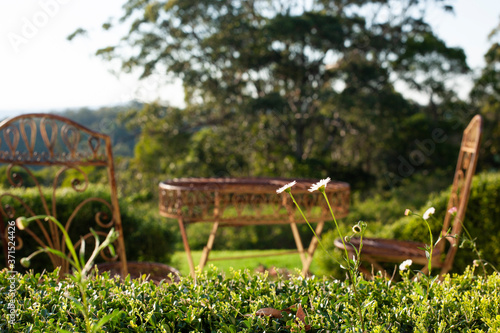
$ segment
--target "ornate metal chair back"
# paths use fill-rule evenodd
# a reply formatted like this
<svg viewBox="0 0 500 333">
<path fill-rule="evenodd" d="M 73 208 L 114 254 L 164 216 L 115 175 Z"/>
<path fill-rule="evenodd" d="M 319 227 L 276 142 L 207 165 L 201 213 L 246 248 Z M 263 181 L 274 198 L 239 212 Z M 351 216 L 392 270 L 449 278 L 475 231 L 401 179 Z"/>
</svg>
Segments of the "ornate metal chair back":
<svg viewBox="0 0 500 333">
<path fill-rule="evenodd" d="M 81 239 L 85 239 L 86 249 L 93 248 L 93 237 L 90 231 L 91 227 L 101 236 L 105 237 L 113 226 L 118 231 L 119 236 L 115 244 L 116 254 L 104 253 L 100 254 L 104 261 L 118 261 L 122 276 L 127 275 L 127 266 L 115 177 L 113 158 L 110 137 L 90 130 L 64 117 L 50 114 L 27 114 L 8 119 L 0 123 L 0 219 L 5 257 L 8 268 L 12 262 L 7 259 L 15 257 L 16 261 L 30 253 L 22 253 L 35 243 L 41 248 L 50 247 L 64 253 L 68 252 L 63 236 L 59 229 L 52 223 L 39 219 L 23 230 L 7 228 L 19 216 L 51 215 L 58 219 L 63 225 L 78 249 L 81 244 Z M 61 275 L 69 271 L 69 263 L 56 255 L 48 253 L 53 267 L 61 267 Z M 76 202 L 63 199 L 73 195 L 77 197 Z M 82 216 L 90 212 L 91 216 L 83 221 Z M 14 243 L 12 240 L 15 231 Z"/>
</svg>

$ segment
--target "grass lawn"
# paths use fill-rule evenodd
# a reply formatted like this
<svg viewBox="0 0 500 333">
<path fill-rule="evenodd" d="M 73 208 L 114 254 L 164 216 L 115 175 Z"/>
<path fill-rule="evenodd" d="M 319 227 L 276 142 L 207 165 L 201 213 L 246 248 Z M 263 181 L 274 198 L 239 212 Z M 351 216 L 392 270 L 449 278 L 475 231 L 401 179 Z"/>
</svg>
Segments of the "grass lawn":
<svg viewBox="0 0 500 333">
<path fill-rule="evenodd" d="M 230 267 L 236 270 L 247 269 L 254 272 L 261 264 L 268 268 L 273 266 L 277 269 L 285 268 L 291 273 L 295 273 L 296 269 L 302 270 L 302 264 L 298 253 L 289 254 L 285 254 L 277 256 L 265 256 L 274 253 L 285 253 L 292 250 L 250 250 L 232 251 L 229 250 L 225 251 L 211 251 L 207 265 L 205 266 L 205 270 L 211 265 L 216 266 L 220 271 L 229 272 Z M 183 276 L 189 275 L 189 266 L 185 252 L 175 252 L 172 258 L 171 265 L 180 271 Z M 241 259 L 219 260 L 212 260 L 219 258 L 239 256 L 247 256 L 249 255 L 263 255 L 263 257 L 258 257 Z M 193 260 L 196 267 L 201 257 L 202 251 L 192 251 Z M 309 271 L 313 273 L 318 270 L 314 258 Z"/>
</svg>

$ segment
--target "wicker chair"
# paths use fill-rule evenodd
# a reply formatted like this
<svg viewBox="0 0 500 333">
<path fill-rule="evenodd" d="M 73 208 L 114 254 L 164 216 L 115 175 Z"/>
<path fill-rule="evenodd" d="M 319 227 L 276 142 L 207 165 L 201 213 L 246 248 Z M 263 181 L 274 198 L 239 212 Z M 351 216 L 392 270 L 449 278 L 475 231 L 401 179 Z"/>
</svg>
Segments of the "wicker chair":
<svg viewBox="0 0 500 333">
<path fill-rule="evenodd" d="M 58 219 L 69 233 L 83 238 L 87 244 L 93 243 L 92 228 L 101 236 L 106 236 L 112 227 L 120 234 L 114 245 L 117 253 L 113 256 L 105 250 L 100 255 L 103 264 L 98 265 L 99 271 L 107 270 L 125 277 L 129 273 L 133 279 L 143 274 L 149 275 L 154 280 L 168 279 L 170 273 L 178 275 L 178 271 L 167 265 L 156 263 L 131 263 L 126 260 L 125 247 L 115 179 L 114 165 L 110 137 L 104 134 L 92 131 L 64 117 L 50 114 L 25 114 L 0 122 L 0 161 L 5 167 L 5 184 L 0 184 L 0 227 L 5 258 L 7 267 L 30 253 L 23 252 L 23 248 L 30 242 L 32 251 L 34 242 L 41 248 L 50 247 L 65 253 L 69 253 L 62 234 L 55 224 L 38 219 L 28 228 L 20 230 L 11 226 L 18 216 L 50 215 Z M 79 192 L 86 193 L 83 200 L 70 207 L 70 213 L 62 214 L 69 209 L 58 204 L 57 199 L 64 195 L 74 195 Z M 69 263 L 56 255 L 48 253 L 51 262 L 54 267 L 61 267 L 60 272 L 61 276 L 69 272 Z M 95 194 L 89 177 L 99 176 L 105 197 Z M 97 212 L 84 222 L 78 217 L 90 212 Z M 81 239 L 72 239 L 77 249 L 81 244 Z M 28 193 L 36 199 L 26 200 Z M 50 183 L 45 182 L 50 174 Z M 86 245 L 87 249 L 94 246 Z M 43 177 L 38 176 L 42 171 Z"/>
<path fill-rule="evenodd" d="M 452 267 L 458 244 L 467 207 L 471 186 L 472 179 L 475 172 L 481 135 L 482 118 L 477 114 L 464 131 L 450 197 L 442 229 L 442 238 L 434 248 L 432 260 L 432 268 L 439 268 L 441 277 L 449 271 Z M 428 274 L 428 260 L 424 250 L 425 244 L 417 242 L 387 239 L 363 238 L 361 260 L 370 263 L 376 270 L 385 272 L 380 263 L 399 263 L 410 258 L 414 264 L 424 265 L 420 272 Z M 355 252 L 353 246 L 359 249 L 360 243 L 359 238 L 353 238 L 346 246 L 351 257 Z M 336 239 L 334 243 L 337 248 L 344 250 L 344 245 L 340 239 Z M 371 271 L 364 267 L 363 271 L 367 276 L 371 276 Z M 453 207 L 457 208 L 456 213 L 448 211 Z M 445 241 L 449 242 L 448 247 Z"/>
</svg>

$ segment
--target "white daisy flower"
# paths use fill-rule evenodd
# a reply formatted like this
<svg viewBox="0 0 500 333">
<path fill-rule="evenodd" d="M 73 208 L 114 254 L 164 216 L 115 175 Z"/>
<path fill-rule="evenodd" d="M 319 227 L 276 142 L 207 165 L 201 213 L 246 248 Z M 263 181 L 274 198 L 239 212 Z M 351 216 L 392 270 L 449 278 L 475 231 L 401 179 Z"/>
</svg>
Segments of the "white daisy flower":
<svg viewBox="0 0 500 333">
<path fill-rule="evenodd" d="M 278 194 L 283 192 L 284 191 L 285 191 L 290 188 L 296 184 L 296 181 L 292 181 L 294 182 L 291 182 L 283 186 L 277 190 L 276 191 Z"/>
<path fill-rule="evenodd" d="M 329 176 L 328 178 L 321 180 L 315 184 L 311 186 L 312 187 L 308 190 L 311 192 L 313 192 L 321 188 L 321 187 L 325 187 L 326 189 L 326 186 L 331 180 Z"/>
<path fill-rule="evenodd" d="M 435 209 L 434 207 L 430 207 L 423 215 L 423 219 L 426 220 L 428 220 L 430 216 L 434 214 L 435 213 Z"/>
<path fill-rule="evenodd" d="M 403 271 L 409 268 L 412 264 L 412 260 L 410 259 L 404 261 L 400 264 L 399 268 L 402 272 Z"/>
</svg>

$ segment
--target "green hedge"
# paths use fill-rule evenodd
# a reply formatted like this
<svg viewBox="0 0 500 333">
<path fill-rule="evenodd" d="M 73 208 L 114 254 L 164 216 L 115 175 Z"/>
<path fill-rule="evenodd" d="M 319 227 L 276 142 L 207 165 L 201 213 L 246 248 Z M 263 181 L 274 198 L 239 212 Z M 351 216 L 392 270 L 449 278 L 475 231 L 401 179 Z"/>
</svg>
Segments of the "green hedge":
<svg viewBox="0 0 500 333">
<path fill-rule="evenodd" d="M 307 332 L 361 332 L 361 324 L 358 318 L 352 291 L 345 283 L 326 279 L 293 277 L 289 280 L 278 279 L 272 282 L 263 275 L 251 275 L 247 272 L 236 271 L 226 277 L 214 270 L 197 276 L 196 282 L 190 278 L 182 278 L 179 283 L 158 285 L 140 280 L 119 282 L 118 278 L 112 279 L 105 273 L 90 280 L 87 292 L 90 310 L 95 321 L 116 310 L 122 312 L 102 329 L 108 332 L 305 332 L 304 326 L 295 318 L 296 310 L 289 314 L 283 311 L 282 318 L 259 317 L 255 314 L 259 309 L 272 308 L 280 310 L 301 305 L 305 315 L 304 322 L 311 327 Z M 446 278 L 443 283 L 435 283 L 426 296 L 427 282 L 415 282 L 407 278 L 397 284 L 380 278 L 361 282 L 359 289 L 366 332 L 497 332 L 500 328 L 500 275 L 496 273 L 485 278 L 475 276 L 468 270 L 465 274 Z M 0 331 L 31 332 L 55 332 L 57 328 L 73 331 L 84 331 L 83 318 L 73 300 L 80 299 L 78 288 L 67 279 L 58 281 L 56 273 L 15 275 L 3 270 L 0 274 L 0 316 L 6 320 L 0 321 Z M 11 307 L 17 316 L 12 327 L 7 327 Z"/>
<path fill-rule="evenodd" d="M 157 207 L 146 206 L 129 202 L 121 201 L 120 206 L 127 259 L 131 261 L 153 261 L 168 263 L 174 247 L 171 229 L 159 215 Z M 90 197 L 97 197 L 109 201 L 110 195 L 106 187 L 99 185 L 90 185 L 85 192 L 78 192 L 68 188 L 63 188 L 57 191 L 56 199 L 58 219 L 64 223 L 78 204 Z M 80 236 L 89 232 L 89 227 L 99 230 L 95 222 L 95 217 L 98 212 L 112 213 L 101 203 L 93 202 L 86 205 L 80 212 L 72 224 L 69 232 L 70 236 L 75 242 Z M 45 214 L 37 188 L 20 188 L 8 191 L 22 198 L 36 213 Z M 16 259 L 20 259 L 32 253 L 38 248 L 38 244 L 31 240 L 28 235 L 22 236 L 22 232 L 17 230 L 18 235 L 24 239 L 24 248 L 16 251 Z M 47 254 L 40 254 L 32 261 L 33 267 L 37 272 L 47 268 L 53 269 Z M 17 216 L 27 214 L 18 202 L 8 197 L 4 197 L 1 203 L 4 207 L 7 203 L 15 208 Z M 52 204 L 51 190 L 44 188 L 43 193 L 50 208 Z M 0 267 L 4 267 L 3 250 L 0 256 Z M 19 264 L 16 269 L 23 271 Z M 35 223 L 29 228 L 36 228 Z"/>
</svg>

